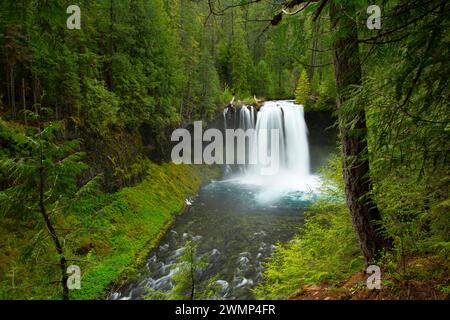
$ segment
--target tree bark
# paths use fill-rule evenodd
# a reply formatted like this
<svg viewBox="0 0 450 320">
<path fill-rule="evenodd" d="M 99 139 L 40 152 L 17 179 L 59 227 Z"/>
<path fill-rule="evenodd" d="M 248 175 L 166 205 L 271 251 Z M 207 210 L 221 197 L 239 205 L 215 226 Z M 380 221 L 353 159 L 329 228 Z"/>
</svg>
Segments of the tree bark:
<svg viewBox="0 0 450 320">
<path fill-rule="evenodd" d="M 10 106 L 11 106 L 11 98 L 10 85 L 10 81 L 9 76 L 10 78 L 9 70 L 9 66 L 7 63 L 5 66 L 6 81 L 7 93 L 7 105 Z"/>
<path fill-rule="evenodd" d="M 109 30 L 110 34 L 109 36 L 108 53 L 109 59 L 107 69 L 107 82 L 109 90 L 112 91 L 114 90 L 113 71 L 113 60 L 112 62 L 114 51 L 113 33 L 114 27 L 114 13 L 113 0 L 110 0 L 109 14 L 110 16 L 110 25 Z"/>
<path fill-rule="evenodd" d="M 58 119 L 59 117 L 59 109 L 58 100 L 56 97 L 55 106 L 55 118 Z"/>
<path fill-rule="evenodd" d="M 27 124 L 27 120 L 26 107 L 26 100 L 25 85 L 25 81 L 23 77 L 22 79 L 22 104 L 24 115 L 24 120 L 25 124 Z"/>
<path fill-rule="evenodd" d="M 320 19 L 319 21 L 313 22 L 312 41 L 312 49 L 310 62 L 309 81 L 312 85 L 312 82 L 314 78 L 315 66 L 317 58 L 317 54 L 318 42 L 320 23 Z"/>
<path fill-rule="evenodd" d="M 15 94 L 15 86 L 14 69 L 14 65 L 12 64 L 10 64 L 10 71 L 9 69 L 10 75 L 10 82 L 11 90 L 10 88 L 11 100 L 11 105 L 12 109 L 13 119 L 16 119 L 16 113 Z"/>
<path fill-rule="evenodd" d="M 364 108 L 360 107 L 356 112 L 339 112 L 340 129 L 343 157 L 343 174 L 347 204 L 350 211 L 353 223 L 365 261 L 366 265 L 373 261 L 388 243 L 382 236 L 380 230 L 377 225 L 381 220 L 380 212 L 370 196 L 372 188 L 371 184 L 366 136 L 366 121 Z M 348 100 L 351 87 L 362 85 L 362 76 L 357 39 L 358 34 L 355 19 L 355 10 L 352 4 L 346 4 L 332 4 L 330 10 L 331 27 L 336 37 L 333 43 L 334 57 L 334 70 L 338 93 L 337 105 L 339 109 Z M 349 129 L 350 123 L 354 125 L 354 129 Z"/>
<path fill-rule="evenodd" d="M 36 115 L 38 114 L 37 107 L 37 96 L 38 84 L 37 77 L 36 73 L 33 72 L 33 78 L 32 82 L 33 90 L 33 103 L 34 111 Z"/>
</svg>

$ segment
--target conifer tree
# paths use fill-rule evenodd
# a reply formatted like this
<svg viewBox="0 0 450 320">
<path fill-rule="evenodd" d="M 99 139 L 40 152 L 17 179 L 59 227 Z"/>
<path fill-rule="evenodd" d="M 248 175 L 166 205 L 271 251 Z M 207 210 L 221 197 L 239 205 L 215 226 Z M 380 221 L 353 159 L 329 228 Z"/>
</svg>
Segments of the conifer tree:
<svg viewBox="0 0 450 320">
<path fill-rule="evenodd" d="M 306 106 L 308 105 L 310 99 L 311 89 L 308 77 L 307 72 L 303 69 L 300 74 L 295 91 L 295 99 L 297 104 L 300 104 Z"/>
</svg>

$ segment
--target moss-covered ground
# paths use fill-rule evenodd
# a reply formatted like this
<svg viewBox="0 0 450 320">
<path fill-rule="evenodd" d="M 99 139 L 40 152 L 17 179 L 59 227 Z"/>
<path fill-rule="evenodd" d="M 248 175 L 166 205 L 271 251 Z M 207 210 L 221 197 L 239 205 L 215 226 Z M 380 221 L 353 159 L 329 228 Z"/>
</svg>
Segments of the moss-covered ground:
<svg viewBox="0 0 450 320">
<path fill-rule="evenodd" d="M 183 211 L 186 197 L 195 195 L 204 181 L 218 175 L 217 171 L 211 168 L 169 164 L 159 165 L 149 162 L 147 177 L 136 186 L 125 188 L 114 194 L 98 193 L 94 196 L 87 197 L 65 212 L 54 213 L 53 218 L 56 223 L 58 232 L 63 240 L 67 259 L 70 264 L 79 266 L 81 270 L 81 290 L 71 290 L 70 295 L 72 299 L 97 299 L 104 298 L 111 284 L 132 275 L 136 267 L 142 264 L 151 249 L 157 244 L 159 239 L 173 222 L 177 214 Z M 38 217 L 19 220 L 13 218 L 5 219 L 0 227 L 0 233 L 6 236 L 0 240 L 0 298 L 17 299 L 60 299 L 60 272 L 58 268 L 58 257 L 43 225 Z"/>
</svg>

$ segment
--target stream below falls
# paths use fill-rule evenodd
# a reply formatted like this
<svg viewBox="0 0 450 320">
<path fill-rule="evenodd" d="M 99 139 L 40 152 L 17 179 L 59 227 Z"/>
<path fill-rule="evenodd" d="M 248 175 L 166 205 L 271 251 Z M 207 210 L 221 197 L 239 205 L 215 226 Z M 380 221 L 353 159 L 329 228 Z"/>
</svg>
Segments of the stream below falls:
<svg viewBox="0 0 450 320">
<path fill-rule="evenodd" d="M 254 299 L 251 289 L 262 279 L 263 263 L 272 253 L 277 242 L 285 242 L 291 239 L 297 232 L 302 223 L 307 206 L 318 196 L 315 189 L 321 179 L 316 170 L 324 164 L 335 149 L 335 133 L 331 130 L 326 130 L 332 123 L 330 119 L 325 122 L 321 117 L 307 121 L 309 132 L 309 160 L 312 172 L 302 178 L 302 187 L 291 187 L 292 181 L 298 179 L 288 173 L 278 177 L 276 181 L 285 181 L 291 188 L 280 188 L 270 183 L 265 184 L 245 173 L 234 173 L 219 181 L 213 181 L 202 188 L 194 199 L 187 199 L 188 209 L 186 213 L 179 217 L 149 256 L 147 262 L 138 275 L 137 280 L 128 282 L 115 292 L 111 293 L 108 298 L 114 300 L 144 299 L 149 291 L 171 292 L 175 284 L 173 276 L 179 269 L 180 257 L 184 253 L 186 242 L 197 243 L 196 256 L 207 262 L 207 266 L 197 270 L 195 277 L 199 287 L 213 283 L 215 289 L 213 295 L 208 297 L 214 299 Z"/>
</svg>

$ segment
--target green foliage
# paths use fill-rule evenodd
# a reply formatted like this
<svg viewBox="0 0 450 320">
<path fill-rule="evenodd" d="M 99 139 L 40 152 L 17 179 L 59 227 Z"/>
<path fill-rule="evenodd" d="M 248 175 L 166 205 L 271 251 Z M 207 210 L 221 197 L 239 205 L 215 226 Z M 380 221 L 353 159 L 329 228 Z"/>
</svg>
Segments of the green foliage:
<svg viewBox="0 0 450 320">
<path fill-rule="evenodd" d="M 265 60 L 260 60 L 255 69 L 255 73 L 254 88 L 253 90 L 257 97 L 263 97 L 268 99 L 274 96 L 274 92 L 275 88 L 274 87 L 272 75 L 269 67 Z"/>
<path fill-rule="evenodd" d="M 104 137 L 108 134 L 110 126 L 115 124 L 118 121 L 117 116 L 119 108 L 119 103 L 116 95 L 105 88 L 104 84 L 95 80 L 86 80 L 85 85 L 87 89 L 86 100 L 86 110 L 87 108 L 85 119 L 87 129 L 93 134 Z"/>
<path fill-rule="evenodd" d="M 213 298 L 219 288 L 216 283 L 217 278 L 213 277 L 206 281 L 199 275 L 199 271 L 201 271 L 207 267 L 208 263 L 203 256 L 199 256 L 197 252 L 198 244 L 188 241 L 183 245 L 183 253 L 177 258 L 177 262 L 172 267 L 177 269 L 172 279 L 176 285 L 168 292 L 164 292 L 157 290 L 149 289 L 145 297 L 148 300 L 198 300 Z"/>
<path fill-rule="evenodd" d="M 230 46 L 230 54 L 229 63 L 231 82 L 231 86 L 238 96 L 245 96 L 250 94 L 250 83 L 251 75 L 253 71 L 252 68 L 253 68 L 251 58 L 248 49 L 247 45 L 245 42 L 244 35 L 242 30 L 238 29 L 238 31 L 235 36 Z"/>
<path fill-rule="evenodd" d="M 40 130 L 34 130 L 33 135 L 23 135 L 17 132 L 5 137 L 9 143 L 14 144 L 14 148 L 22 148 L 27 151 L 18 158 L 16 154 L 6 155 L 0 159 L 0 172 L 5 178 L 5 185 L 0 192 L 5 201 L 1 202 L 1 209 L 3 216 L 26 215 L 40 212 L 39 203 L 39 193 L 43 191 L 44 205 L 50 212 L 63 210 L 64 206 L 70 202 L 77 191 L 76 181 L 78 176 L 87 166 L 81 162 L 84 153 L 76 151 L 79 141 L 74 140 L 58 143 L 57 137 L 63 124 L 62 122 L 52 122 L 47 124 Z M 39 187 L 42 179 L 43 190 Z"/>
<path fill-rule="evenodd" d="M 39 201 L 39 178 L 42 170 L 44 182 L 44 204 L 63 244 L 66 259 L 80 266 L 83 278 L 81 291 L 71 291 L 71 298 L 84 299 L 101 298 L 107 286 L 145 259 L 147 253 L 157 242 L 163 231 L 172 223 L 175 214 L 183 209 L 186 197 L 196 193 L 204 175 L 195 167 L 167 164 L 159 166 L 146 160 L 147 176 L 141 184 L 131 188 L 126 188 L 115 194 L 103 194 L 99 188 L 102 177 L 98 176 L 79 187 L 77 179 L 87 166 L 80 161 L 84 153 L 77 152 L 78 140 L 61 142 L 60 138 L 63 133 L 63 122 L 48 122 L 42 130 L 9 124 L 0 120 L 1 151 L 0 172 L 5 178 L 1 183 L 0 191 L 2 223 L 0 229 L 2 250 L 0 268 L 0 297 L 12 299 L 59 299 L 59 288 L 48 283 L 57 283 L 60 272 L 54 246 L 49 237 L 45 237 L 46 231 L 40 212 Z"/>
<path fill-rule="evenodd" d="M 65 253 L 64 248 L 61 244 L 62 239 L 59 231 L 55 227 L 55 220 L 64 221 L 68 208 L 75 201 L 78 192 L 77 179 L 80 174 L 87 166 L 81 162 L 84 153 L 77 152 L 78 141 L 66 141 L 62 143 L 58 142 L 57 138 L 63 122 L 49 122 L 42 127 L 41 122 L 35 135 L 26 136 L 28 151 L 28 156 L 19 158 L 7 157 L 0 159 L 0 172 L 7 179 L 7 184 L 0 192 L 0 211 L 4 217 L 10 218 L 19 217 L 23 219 L 40 217 L 38 222 L 45 225 L 49 235 L 54 243 L 54 248 L 48 248 L 49 259 L 54 260 L 59 256 L 61 271 L 54 274 L 65 272 Z M 63 293 L 64 298 L 68 298 L 68 293 Z M 62 278 L 55 282 L 61 282 Z M 38 121 L 42 121 L 38 116 Z"/>
<path fill-rule="evenodd" d="M 195 120 L 210 121 L 227 102 L 223 93 L 228 87 L 242 98 L 254 95 L 275 98 L 292 98 L 294 54 L 303 51 L 306 37 L 291 37 L 304 23 L 303 18 L 293 17 L 261 37 L 263 27 L 258 24 L 247 24 L 245 20 L 273 13 L 270 4 L 256 4 L 248 8 L 238 7 L 212 19 L 204 20 L 211 9 L 207 3 L 199 1 L 163 1 L 95 2 L 83 0 L 79 3 L 83 13 L 81 30 L 68 30 L 65 26 L 65 15 L 56 13 L 66 9 L 61 1 L 53 3 L 31 1 L 18 3 L 7 0 L 1 7 L 0 41 L 2 66 L 9 72 L 0 74 L 0 82 L 14 85 L 1 87 L 0 91 L 8 118 L 17 118 L 24 110 L 19 112 L 21 77 L 25 83 L 25 110 L 33 110 L 36 102 L 53 109 L 52 117 L 59 119 L 70 119 L 81 132 L 88 130 L 89 134 L 104 136 L 110 133 L 110 125 L 136 129 L 143 125 L 150 129 L 157 160 L 162 159 L 169 146 L 168 132 L 181 123 L 185 125 Z M 11 90 L 15 90 L 13 100 Z"/>
<path fill-rule="evenodd" d="M 148 175 L 143 182 L 134 187 L 126 188 L 115 194 L 102 194 L 95 186 L 95 180 L 75 197 L 73 202 L 66 206 L 64 212 L 64 219 L 60 219 L 59 214 L 54 218 L 59 230 L 70 230 L 63 234 L 67 259 L 80 266 L 82 274 L 81 290 L 71 291 L 71 299 L 90 299 L 103 298 L 107 287 L 113 282 L 122 277 L 133 273 L 134 268 L 143 263 L 148 253 L 158 242 L 175 217 L 184 207 L 186 198 L 196 192 L 203 178 L 203 173 L 193 166 L 178 166 L 171 164 L 158 165 L 148 162 Z M 55 262 L 52 245 L 48 238 L 40 239 L 44 227 L 41 222 L 37 224 L 30 220 L 33 216 L 25 217 L 18 225 L 13 216 L 8 215 L 2 219 L 0 233 L 8 235 L 0 240 L 2 247 L 0 270 L 0 297 L 12 299 L 54 299 L 60 297 L 56 287 L 49 285 L 59 273 L 56 264 L 48 264 L 49 261 Z"/>
<path fill-rule="evenodd" d="M 196 95 L 198 98 L 197 108 L 195 108 L 195 119 L 213 120 L 222 108 L 219 109 L 218 106 L 223 106 L 225 103 L 220 94 L 220 87 L 219 76 L 216 69 L 215 70 L 214 62 L 208 50 L 204 49 L 202 52 L 197 68 L 197 79 L 199 79 L 199 85 L 197 89 Z M 204 81 L 204 79 L 208 79 L 208 81 Z"/>
<path fill-rule="evenodd" d="M 317 101 L 311 107 L 312 110 L 318 110 L 322 111 L 327 110 L 334 110 L 336 102 L 336 88 L 334 80 L 332 77 L 328 77 L 328 79 L 323 79 L 320 83 L 317 94 L 318 94 Z"/>
<path fill-rule="evenodd" d="M 233 0 L 224 0 L 213 4 L 228 9 L 205 21 L 211 9 L 207 1 L 173 0 L 132 1 L 78 1 L 82 11 L 82 30 L 68 30 L 65 26 L 65 1 L 21 1 L 3 0 L 0 5 L 0 130 L 0 196 L 2 211 L 0 264 L 1 298 L 54 298 L 57 291 L 50 283 L 55 280 L 55 253 L 51 243 L 45 234 L 36 203 L 40 161 L 45 171 L 45 204 L 59 230 L 72 230 L 64 235 L 65 247 L 72 259 L 82 259 L 83 289 L 74 295 L 79 298 L 99 297 L 108 284 L 122 274 L 146 245 L 147 237 L 155 239 L 172 219 L 172 214 L 182 208 L 185 195 L 194 191 L 199 183 L 198 171 L 190 167 L 157 166 L 146 159 L 146 154 L 161 160 L 168 154 L 170 133 L 174 127 L 188 125 L 195 120 L 211 121 L 236 91 L 241 100 L 254 95 L 274 99 L 294 98 L 311 110 L 334 109 L 337 94 L 332 65 L 332 41 L 354 29 L 333 30 L 324 15 L 335 1 L 329 3 L 315 23 L 309 17 L 321 4 L 312 2 L 298 15 L 284 15 L 278 25 L 268 28 L 263 24 L 247 22 L 254 20 L 271 19 L 283 4 L 260 1 L 241 6 Z M 406 277 L 415 275 L 408 271 L 417 257 L 431 256 L 448 266 L 449 242 L 448 153 L 449 147 L 449 50 L 447 9 L 444 1 L 419 3 L 404 1 L 385 2 L 383 28 L 386 32 L 373 42 L 374 32 L 366 27 L 366 2 L 348 1 L 343 5 L 355 8 L 359 42 L 359 57 L 362 67 L 361 85 L 346 89 L 350 99 L 337 111 L 354 136 L 367 138 L 374 199 L 383 217 L 383 227 L 395 244 L 382 263 Z M 305 228 L 291 243 L 280 246 L 266 273 L 266 284 L 256 289 L 260 297 L 285 297 L 302 284 L 339 279 L 359 265 L 354 238 L 342 199 L 342 185 L 325 192 L 326 197 L 312 206 Z M 367 128 L 355 128 L 355 114 L 365 112 Z M 102 194 L 98 185 L 109 191 L 138 183 L 147 175 L 141 183 L 112 195 Z M 41 133 L 34 114 L 38 108 L 40 112 Z M 340 169 L 335 168 L 333 175 L 340 175 Z M 445 283 L 440 289 L 449 290 Z"/>
<path fill-rule="evenodd" d="M 202 260 L 202 258 L 196 255 L 198 245 L 196 245 L 191 242 L 187 242 L 184 246 L 183 254 L 178 259 L 177 267 L 179 269 L 174 276 L 175 286 L 170 292 L 169 299 L 174 300 L 194 300 L 197 296 L 199 289 L 199 280 L 197 274 L 198 271 L 207 266 L 207 262 Z"/>
<path fill-rule="evenodd" d="M 295 93 L 295 99 L 297 104 L 300 104 L 305 106 L 306 107 L 309 105 L 310 101 L 311 88 L 309 82 L 307 72 L 304 70 L 302 70 L 296 86 Z"/>
<path fill-rule="evenodd" d="M 92 163 L 96 170 L 102 172 L 102 184 L 103 190 L 110 191 L 116 191 L 123 187 L 132 185 L 140 182 L 145 175 L 147 170 L 147 164 L 145 156 L 142 153 L 142 143 L 140 134 L 136 131 L 131 132 L 120 126 L 116 125 L 111 129 L 104 136 L 94 139 L 91 135 L 84 133 L 85 141 L 84 147 L 87 149 L 87 162 Z"/>
<path fill-rule="evenodd" d="M 263 281 L 253 290 L 258 299 L 285 299 L 304 285 L 326 282 L 336 282 L 361 269 L 363 262 L 348 210 L 343 199 L 343 183 L 338 171 L 340 159 L 337 157 L 330 163 L 330 167 L 326 170 L 321 199 L 312 204 L 308 211 L 304 224 L 301 228 L 298 235 L 286 244 L 277 244 L 274 254 L 265 264 L 266 269 L 263 274 Z"/>
<path fill-rule="evenodd" d="M 408 278 L 412 277 L 410 270 L 412 261 L 422 256 L 439 257 L 448 260 L 449 228 L 448 177 L 449 167 L 446 151 L 449 147 L 447 106 L 450 99 L 448 91 L 443 88 L 449 85 L 448 77 L 442 76 L 449 71 L 449 65 L 441 63 L 448 52 L 447 41 L 440 28 L 448 25 L 448 19 L 439 20 L 441 27 L 437 29 L 431 17 L 426 17 L 408 28 L 409 35 L 402 46 L 395 44 L 390 45 L 379 51 L 371 63 L 371 77 L 367 77 L 363 87 L 356 92 L 355 96 L 366 105 L 369 134 L 369 147 L 371 151 L 371 168 L 374 179 L 374 193 L 378 206 L 382 211 L 384 220 L 383 225 L 394 241 L 394 247 L 391 253 L 392 270 Z M 409 82 L 422 66 L 423 70 L 415 85 L 411 86 Z M 427 7 L 415 7 L 416 14 L 423 14 Z M 392 27 L 399 26 L 401 18 L 392 21 Z M 430 29 L 435 31 L 430 36 Z"/>
</svg>

